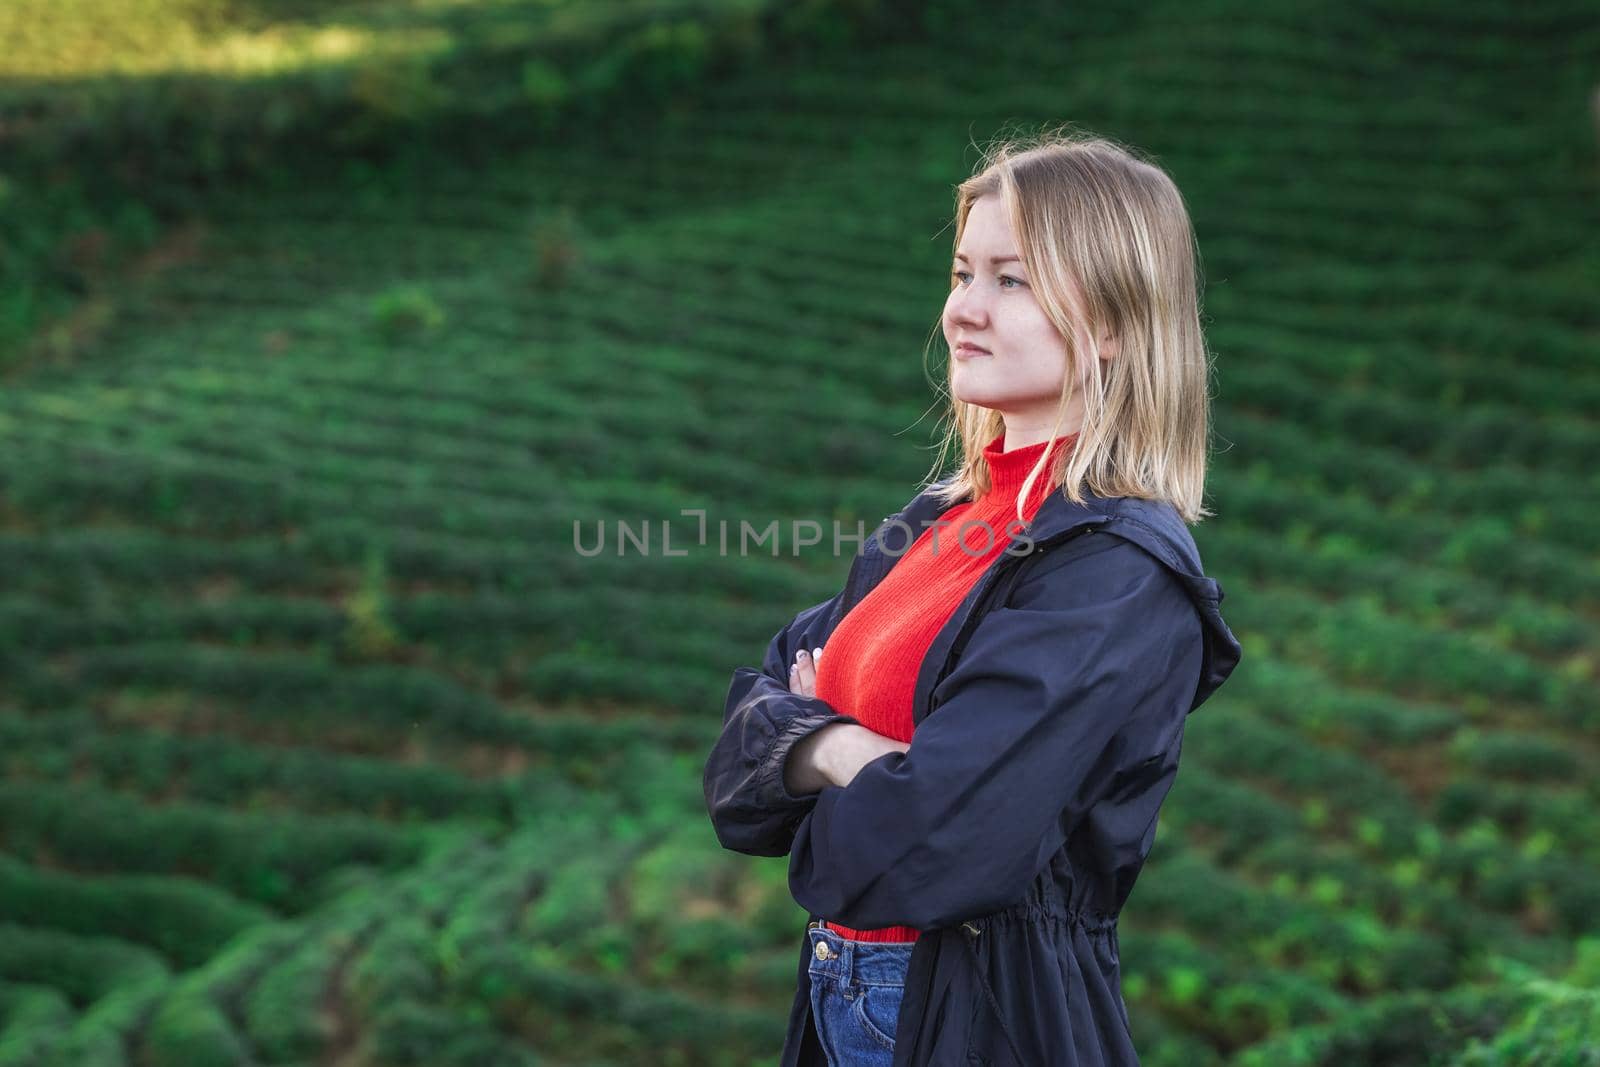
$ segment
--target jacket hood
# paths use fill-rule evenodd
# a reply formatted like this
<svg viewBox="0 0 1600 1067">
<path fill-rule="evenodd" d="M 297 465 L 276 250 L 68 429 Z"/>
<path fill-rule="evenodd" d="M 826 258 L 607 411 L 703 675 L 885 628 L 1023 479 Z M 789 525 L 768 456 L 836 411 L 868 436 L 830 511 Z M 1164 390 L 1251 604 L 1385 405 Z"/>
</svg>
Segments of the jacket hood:
<svg viewBox="0 0 1600 1067">
<path fill-rule="evenodd" d="M 1051 493 L 1039 507 L 1025 533 L 1036 543 L 1081 526 L 1092 525 L 1137 544 L 1164 566 L 1183 584 L 1202 622 L 1204 648 L 1201 675 L 1190 710 L 1195 710 L 1221 686 L 1241 660 L 1241 646 L 1218 610 L 1225 594 L 1219 582 L 1204 574 L 1198 549 L 1186 525 L 1172 503 L 1132 497 L 1101 497 L 1085 489 L 1083 504 L 1072 502 L 1059 489 Z M 920 533 L 922 520 L 930 523 L 946 510 L 932 496 L 935 489 L 946 483 L 938 482 L 924 490 L 897 516 Z"/>
</svg>

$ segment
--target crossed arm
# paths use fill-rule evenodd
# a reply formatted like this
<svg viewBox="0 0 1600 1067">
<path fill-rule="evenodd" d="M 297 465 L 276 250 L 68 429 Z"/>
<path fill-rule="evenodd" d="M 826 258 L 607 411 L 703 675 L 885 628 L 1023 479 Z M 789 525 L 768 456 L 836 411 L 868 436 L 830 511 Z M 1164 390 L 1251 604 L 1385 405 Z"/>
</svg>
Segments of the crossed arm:
<svg viewBox="0 0 1600 1067">
<path fill-rule="evenodd" d="M 789 851 L 791 896 L 808 911 L 863 930 L 899 925 L 931 930 L 990 913 L 1023 899 L 1029 886 L 1102 798 L 1135 796 L 1161 788 L 1198 681 L 1204 641 L 1198 614 L 1179 582 L 1143 550 L 1111 535 L 1090 535 L 1075 549 L 1094 563 L 1057 570 L 1053 579 L 1022 583 L 1010 604 L 992 609 L 977 625 L 961 657 L 935 690 L 935 709 L 920 722 L 908 750 L 869 761 L 846 787 L 825 786 L 798 826 Z"/>
<path fill-rule="evenodd" d="M 757 856 L 787 855 L 797 826 L 815 804 L 822 789 L 848 784 L 865 765 L 889 752 L 903 752 L 907 746 L 870 730 L 815 696 L 812 651 L 820 648 L 843 593 L 802 611 L 770 641 L 761 669 L 736 668 L 725 706 L 723 729 L 706 760 L 702 787 L 717 840 L 727 849 Z M 789 667 L 801 663 L 801 650 L 807 650 L 804 667 L 791 673 Z"/>
<path fill-rule="evenodd" d="M 824 726 L 795 744 L 785 763 L 785 786 L 794 795 L 818 793 L 827 786 L 847 786 L 867 763 L 890 752 L 905 752 L 909 745 L 852 723 L 835 723 Z M 821 648 L 809 652 L 800 650 L 790 672 L 789 689 L 806 698 L 815 696 L 816 667 L 823 653 Z"/>
<path fill-rule="evenodd" d="M 1081 537 L 1070 566 L 1021 583 L 1008 606 L 995 608 L 980 621 L 960 659 L 934 692 L 936 706 L 905 749 L 844 757 L 852 740 L 879 736 L 819 699 L 788 687 L 789 668 L 801 650 L 820 647 L 837 597 L 804 611 L 772 640 L 762 669 L 738 668 L 729 693 L 722 732 L 706 764 L 704 786 L 713 825 L 724 847 L 756 856 L 790 855 L 790 894 L 809 911 L 863 930 L 902 924 L 925 930 L 991 912 L 1017 900 L 1100 798 L 1152 790 L 1193 702 L 1203 640 L 1197 612 L 1177 580 L 1144 551 L 1112 534 Z M 829 782 L 816 793 L 800 791 L 821 777 Z M 848 723 L 858 730 L 826 729 Z"/>
</svg>

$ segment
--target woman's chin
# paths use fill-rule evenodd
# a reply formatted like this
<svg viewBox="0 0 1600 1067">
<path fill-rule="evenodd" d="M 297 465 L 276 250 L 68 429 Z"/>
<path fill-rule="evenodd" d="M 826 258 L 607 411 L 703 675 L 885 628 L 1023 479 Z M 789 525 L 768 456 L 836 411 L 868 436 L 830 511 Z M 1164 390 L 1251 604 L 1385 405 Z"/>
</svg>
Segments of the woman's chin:
<svg viewBox="0 0 1600 1067">
<path fill-rule="evenodd" d="M 958 374 L 952 379 L 951 388 L 952 397 L 963 403 L 991 407 L 1004 398 L 994 390 L 986 388 L 979 383 L 975 383 Z"/>
</svg>

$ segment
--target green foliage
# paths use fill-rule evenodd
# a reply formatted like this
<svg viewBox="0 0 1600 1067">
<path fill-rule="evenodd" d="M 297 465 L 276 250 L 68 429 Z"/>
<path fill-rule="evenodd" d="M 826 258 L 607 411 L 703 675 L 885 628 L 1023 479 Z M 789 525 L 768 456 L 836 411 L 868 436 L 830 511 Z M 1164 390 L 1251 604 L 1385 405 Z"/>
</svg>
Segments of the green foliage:
<svg viewBox="0 0 1600 1067">
<path fill-rule="evenodd" d="M 436 998 L 438 990 L 432 925 L 416 915 L 401 915 L 385 925 L 366 945 L 348 972 L 350 992 L 365 1013 L 376 1015 L 384 1005 L 402 1002 L 424 1003 Z"/>
<path fill-rule="evenodd" d="M 293 907 L 308 898 L 317 875 L 341 862 L 402 863 L 415 857 L 420 844 L 414 836 L 354 815 L 313 820 L 288 818 L 266 813 L 220 812 L 195 804 L 167 804 L 156 807 L 127 806 L 108 793 L 93 789 L 6 781 L 0 784 L 0 807 L 9 851 L 22 856 L 48 854 L 61 861 L 86 867 L 201 875 L 246 899 L 275 907 Z"/>
<path fill-rule="evenodd" d="M 134 944 L 146 944 L 182 964 L 195 965 L 211 957 L 231 936 L 269 917 L 267 912 L 206 885 L 176 879 L 117 877 L 87 882 L 65 875 L 34 869 L 9 856 L 0 855 L 0 910 L 10 921 L 87 935 L 110 935 Z"/>
<path fill-rule="evenodd" d="M 409 55 L 400 58 L 384 57 L 362 63 L 352 78 L 350 92 L 353 102 L 371 114 L 378 123 L 396 120 L 417 121 L 450 109 L 453 91 L 439 82 L 430 57 L 423 55 Z"/>
<path fill-rule="evenodd" d="M 364 561 L 360 586 L 347 599 L 345 606 L 349 627 L 345 636 L 346 647 L 358 658 L 380 658 L 394 650 L 400 643 L 401 639 L 389 616 L 388 574 L 382 549 L 375 546 L 368 553 Z"/>
<path fill-rule="evenodd" d="M 110 992 L 87 1008 L 53 1048 L 44 1062 L 45 1067 L 126 1067 L 126 1050 L 141 1028 L 164 989 L 164 982 L 152 980 L 145 983 L 124 985 Z"/>
<path fill-rule="evenodd" d="M 167 998 L 152 1016 L 143 1035 L 143 1043 L 153 1064 L 191 1064 L 195 1067 L 235 1067 L 252 1061 L 249 1046 L 236 1031 L 224 1012 L 209 996 L 199 992 Z"/>
<path fill-rule="evenodd" d="M 1569 974 L 1562 979 L 1549 978 L 1513 960 L 1500 960 L 1500 970 L 1507 985 L 1527 992 L 1526 1005 L 1516 1019 L 1492 1037 L 1472 1036 L 1453 1064 L 1463 1067 L 1586 1067 L 1600 1063 L 1600 940 L 1585 937 L 1576 944 L 1577 957 Z"/>
<path fill-rule="evenodd" d="M 437 330 L 445 322 L 446 314 L 425 287 L 417 285 L 405 285 L 393 288 L 374 298 L 372 305 L 372 321 L 379 334 L 387 340 L 392 341 Z"/>
<path fill-rule="evenodd" d="M 164 962 L 152 951 L 111 938 L 74 935 L 10 922 L 0 924 L 0 980 L 38 982 L 62 991 L 75 1000 L 86 1004 L 105 997 L 122 985 L 148 985 L 168 973 Z"/>
<path fill-rule="evenodd" d="M 536 1067 L 542 1060 L 525 1046 L 485 1028 L 481 1022 L 452 1007 L 443 1007 L 403 999 L 382 1005 L 373 1018 L 375 1035 L 370 1045 L 376 1061 L 399 1067 L 473 1067 L 485 1063 L 504 1064 L 508 1067 Z"/>
<path fill-rule="evenodd" d="M 0 60 L 0 118 L 12 152 L 0 179 L 0 260 L 0 364 L 76 358 L 94 339 L 77 336 L 62 319 L 99 285 L 99 276 L 152 249 L 170 223 L 201 210 L 214 183 L 317 171 L 312 160 L 347 156 L 402 157 L 421 141 L 449 153 L 490 134 L 498 147 L 531 142 L 562 148 L 602 116 L 694 96 L 710 78 L 785 42 L 819 39 L 858 22 L 876 34 L 905 33 L 878 0 L 812 0 L 800 21 L 769 0 L 593 5 L 567 0 L 513 0 L 452 5 L 429 14 L 400 4 L 336 0 L 315 18 L 300 10 L 244 15 L 225 0 L 140 0 L 133 12 L 120 0 L 18 0 L 0 7 L 0 38 L 10 43 Z M 74 250 L 86 239 L 102 250 L 92 270 Z"/>
<path fill-rule="evenodd" d="M 1287 1031 L 1240 1054 L 1234 1061 L 1243 1067 L 1321 1067 L 1352 1062 L 1402 1062 L 1479 1067 L 1538 1065 L 1577 1067 L 1594 1063 L 1600 1048 L 1600 992 L 1596 939 L 1580 939 L 1575 959 L 1567 976 L 1554 979 L 1510 957 L 1493 959 L 1494 985 L 1462 987 L 1431 995 L 1401 994 L 1378 998 L 1332 1022 Z"/>
<path fill-rule="evenodd" d="M 33 983 L 0 981 L 0 1038 L 0 1064 L 4 1067 L 23 1067 L 43 1062 L 68 1029 L 73 1017 L 72 1005 L 61 992 L 47 985 Z"/>
<path fill-rule="evenodd" d="M 555 288 L 566 284 L 570 274 L 582 260 L 582 230 L 578 223 L 576 211 L 570 204 L 563 204 L 552 210 L 539 212 L 535 218 L 532 235 L 534 268 L 533 273 L 534 284 L 542 288 Z"/>
<path fill-rule="evenodd" d="M 322 1000 L 336 956 L 345 947 L 341 938 L 309 937 L 261 975 L 244 999 L 244 1024 L 251 1042 L 267 1062 L 296 1062 L 314 1057 L 331 1039 L 331 1021 L 322 1010 Z"/>
</svg>

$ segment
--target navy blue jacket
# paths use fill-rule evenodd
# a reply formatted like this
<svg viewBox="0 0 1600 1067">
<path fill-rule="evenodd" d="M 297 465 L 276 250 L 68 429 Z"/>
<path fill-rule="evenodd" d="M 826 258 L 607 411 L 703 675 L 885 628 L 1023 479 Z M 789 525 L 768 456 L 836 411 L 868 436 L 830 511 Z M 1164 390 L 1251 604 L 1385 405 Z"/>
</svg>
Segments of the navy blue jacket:
<svg viewBox="0 0 1600 1067">
<path fill-rule="evenodd" d="M 862 929 L 908 924 L 922 932 L 912 951 L 896 1030 L 895 1067 L 926 1065 L 1137 1065 L 1121 988 L 1116 920 L 1153 843 L 1158 810 L 1175 779 L 1186 716 L 1220 686 L 1240 660 L 1240 646 L 1220 615 L 1221 585 L 1205 576 L 1189 530 L 1171 504 L 1124 497 L 1071 502 L 1058 490 L 1042 503 L 1024 537 L 990 566 L 933 641 L 917 677 L 913 706 L 915 732 L 907 752 L 889 752 L 864 766 L 849 785 L 795 797 L 784 786 L 784 762 L 796 742 L 825 725 L 858 720 L 788 688 L 788 669 L 799 649 L 823 646 L 841 619 L 899 560 L 874 534 L 859 549 L 841 593 L 801 612 L 770 642 L 762 667 L 735 670 L 720 735 L 705 764 L 703 789 L 714 829 L 723 847 L 756 856 L 788 855 L 791 895 L 811 916 Z M 800 932 L 798 982 L 781 1062 L 786 1067 L 827 1067 L 811 1021 L 808 946 Z M 927 490 L 892 517 L 919 533 L 944 511 Z M 902 529 L 884 534 L 891 548 L 909 543 Z"/>
</svg>

